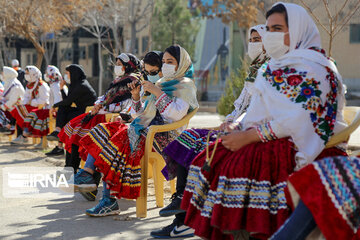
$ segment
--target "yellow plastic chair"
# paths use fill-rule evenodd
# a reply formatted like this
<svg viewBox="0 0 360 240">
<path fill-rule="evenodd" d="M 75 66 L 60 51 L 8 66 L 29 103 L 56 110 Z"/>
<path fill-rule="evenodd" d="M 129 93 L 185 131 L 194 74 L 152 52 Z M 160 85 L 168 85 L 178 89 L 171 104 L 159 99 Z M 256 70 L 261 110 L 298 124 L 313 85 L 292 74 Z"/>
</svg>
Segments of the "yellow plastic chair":
<svg viewBox="0 0 360 240">
<path fill-rule="evenodd" d="M 199 108 L 196 108 L 182 119 L 176 122 L 170 124 L 162 125 L 154 125 L 150 126 L 146 138 L 144 155 L 141 161 L 141 186 L 140 195 L 136 201 L 136 213 L 137 217 L 145 218 L 147 215 L 147 198 L 148 176 L 148 165 L 151 164 L 153 171 L 153 176 L 155 188 L 156 203 L 157 207 L 164 207 L 164 178 L 161 171 L 165 165 L 165 162 L 161 154 L 153 151 L 153 147 L 154 137 L 156 133 L 165 132 L 178 129 L 179 128 L 186 125 L 187 126 L 191 118 L 195 115 Z M 171 189 L 172 193 L 175 192 L 175 182 L 173 179 L 171 182 Z"/>
<path fill-rule="evenodd" d="M 348 127 L 347 127 L 338 133 L 332 136 L 329 141 L 326 145 L 326 148 L 330 148 L 335 146 L 341 143 L 346 142 L 349 140 L 350 136 L 360 125 L 360 107 L 349 106 L 344 108 L 344 118 L 347 123 L 348 123 Z"/>
</svg>

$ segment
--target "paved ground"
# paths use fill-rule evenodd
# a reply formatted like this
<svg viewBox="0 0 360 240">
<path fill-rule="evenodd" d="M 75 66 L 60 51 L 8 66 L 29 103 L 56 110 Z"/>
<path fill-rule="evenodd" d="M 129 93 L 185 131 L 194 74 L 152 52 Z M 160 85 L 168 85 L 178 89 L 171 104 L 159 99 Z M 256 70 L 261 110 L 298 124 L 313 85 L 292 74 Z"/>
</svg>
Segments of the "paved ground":
<svg viewBox="0 0 360 240">
<path fill-rule="evenodd" d="M 89 202 L 83 199 L 81 195 L 76 194 L 74 198 L 65 198 L 53 200 L 43 199 L 4 199 L 1 193 L 0 202 L 0 239 L 109 239 L 129 239 L 133 240 L 142 239 L 150 239 L 149 232 L 171 223 L 172 217 L 162 218 L 158 215 L 159 208 L 155 207 L 154 191 L 151 184 L 149 184 L 148 213 L 148 217 L 144 219 L 136 219 L 135 214 L 136 210 L 135 205 L 135 201 L 125 200 L 118 200 L 119 204 L 122 211 L 120 215 L 115 217 L 95 218 L 87 217 L 84 213 L 85 209 L 92 207 L 98 202 Z M 7 139 L 3 138 L 0 144 L 0 168 L 4 167 L 49 166 L 61 166 L 64 162 L 62 158 L 46 158 L 42 151 L 36 150 L 29 146 L 14 147 L 9 144 Z M 217 114 L 199 113 L 190 121 L 190 127 L 214 127 L 220 125 L 221 119 Z M 360 128 L 353 135 L 350 140 L 350 144 L 357 149 L 360 145 Z M 165 205 L 169 203 L 168 199 L 170 196 L 169 187 L 166 183 L 165 191 L 166 195 Z M 0 185 L 2 189 L 2 171 L 0 171 Z M 195 237 L 191 239 L 199 239 Z"/>
<path fill-rule="evenodd" d="M 125 200 L 118 200 L 119 204 L 122 211 L 120 215 L 115 217 L 91 218 L 84 214 L 85 210 L 94 206 L 98 202 L 87 202 L 81 195 L 76 194 L 74 198 L 65 198 L 53 200 L 43 199 L 4 199 L 1 189 L 0 206 L 0 239 L 109 239 L 151 239 L 149 233 L 153 230 L 169 224 L 173 221 L 171 217 L 163 218 L 158 215 L 159 208 L 156 208 L 154 194 L 154 190 L 151 183 L 149 184 L 148 213 L 148 217 L 144 219 L 137 219 L 136 214 L 135 201 Z M 30 146 L 23 146 L 19 147 L 11 146 L 5 137 L 0 144 L 0 168 L 7 167 L 28 167 L 61 166 L 64 162 L 63 158 L 46 158 L 43 152 L 35 149 Z M 218 115 L 205 113 L 198 113 L 191 121 L 189 126 L 198 128 L 218 126 L 221 121 Z M 165 184 L 166 206 L 169 202 L 170 192 L 168 184 Z M 2 190 L 2 182 L 3 178 L 2 171 L 0 171 L 0 182 Z M 99 192 L 98 196 L 102 196 Z M 195 237 L 191 239 L 199 239 Z"/>
</svg>

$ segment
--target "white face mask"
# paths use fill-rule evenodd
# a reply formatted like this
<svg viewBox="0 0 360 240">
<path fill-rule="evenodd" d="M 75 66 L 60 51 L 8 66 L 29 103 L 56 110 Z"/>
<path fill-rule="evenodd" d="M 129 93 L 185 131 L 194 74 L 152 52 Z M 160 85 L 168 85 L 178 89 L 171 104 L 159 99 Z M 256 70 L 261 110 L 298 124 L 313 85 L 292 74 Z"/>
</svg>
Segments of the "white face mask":
<svg viewBox="0 0 360 240">
<path fill-rule="evenodd" d="M 29 74 L 25 74 L 25 76 L 24 76 L 26 81 L 29 82 L 33 82 Z"/>
<path fill-rule="evenodd" d="M 124 75 L 125 73 L 124 69 L 123 71 L 123 66 L 116 66 L 115 65 L 114 70 L 115 75 L 120 77 Z"/>
<path fill-rule="evenodd" d="M 47 74 L 44 74 L 44 79 L 46 82 L 50 82 L 50 80 Z"/>
<path fill-rule="evenodd" d="M 266 32 L 266 33 L 263 39 L 263 44 L 265 49 L 267 53 L 271 58 L 278 59 L 289 51 L 289 46 L 285 45 L 284 42 L 284 35 L 289 33 L 279 32 Z"/>
<path fill-rule="evenodd" d="M 260 55 L 263 51 L 263 46 L 262 42 L 249 42 L 248 47 L 248 53 L 249 57 L 253 60 Z"/>
<path fill-rule="evenodd" d="M 175 70 L 176 66 L 171 64 L 168 64 L 164 63 L 162 67 L 162 70 L 161 71 L 164 77 L 170 77 L 174 75 L 176 71 Z"/>
<path fill-rule="evenodd" d="M 68 84 L 72 83 L 71 82 L 70 77 L 69 79 L 68 74 L 65 74 L 64 77 L 64 81 Z"/>
</svg>

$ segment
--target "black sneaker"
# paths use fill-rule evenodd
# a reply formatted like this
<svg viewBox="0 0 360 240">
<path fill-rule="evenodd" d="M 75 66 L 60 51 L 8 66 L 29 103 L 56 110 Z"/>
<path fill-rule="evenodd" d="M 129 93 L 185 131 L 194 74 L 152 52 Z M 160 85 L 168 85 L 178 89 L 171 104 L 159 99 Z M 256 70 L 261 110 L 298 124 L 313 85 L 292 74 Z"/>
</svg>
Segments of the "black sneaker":
<svg viewBox="0 0 360 240">
<path fill-rule="evenodd" d="M 96 197 L 98 190 L 94 190 L 96 191 L 88 192 L 83 192 L 81 191 L 79 192 L 86 200 L 91 201 L 95 201 L 96 199 Z"/>
<path fill-rule="evenodd" d="M 96 190 L 91 192 L 87 192 L 79 191 L 79 192 L 86 200 L 91 201 L 95 201 L 98 190 Z M 101 178 L 101 174 L 99 172 L 95 171 L 93 175 L 96 185 L 98 186 Z"/>
<path fill-rule="evenodd" d="M 193 237 L 194 235 L 194 230 L 191 228 L 181 223 L 175 218 L 172 224 L 163 228 L 162 229 L 157 231 L 153 231 L 150 233 L 151 237 L 156 238 L 166 239 L 169 238 L 180 238 Z"/>
<path fill-rule="evenodd" d="M 55 148 L 49 152 L 45 153 L 46 156 L 57 156 L 64 155 L 65 153 L 64 149 L 62 149 L 57 146 Z"/>
<path fill-rule="evenodd" d="M 10 134 L 13 132 L 11 130 L 5 127 L 0 127 L 0 133 L 5 134 Z"/>
<path fill-rule="evenodd" d="M 57 131 L 53 131 L 52 133 L 46 136 L 47 138 L 47 140 L 52 141 L 58 141 L 59 139 L 58 134 L 60 133 Z"/>
<path fill-rule="evenodd" d="M 170 204 L 159 211 L 159 215 L 163 217 L 171 216 L 176 214 L 186 212 L 180 208 L 181 203 L 183 195 L 181 194 L 174 193 L 171 198 L 170 197 L 171 202 Z"/>
</svg>

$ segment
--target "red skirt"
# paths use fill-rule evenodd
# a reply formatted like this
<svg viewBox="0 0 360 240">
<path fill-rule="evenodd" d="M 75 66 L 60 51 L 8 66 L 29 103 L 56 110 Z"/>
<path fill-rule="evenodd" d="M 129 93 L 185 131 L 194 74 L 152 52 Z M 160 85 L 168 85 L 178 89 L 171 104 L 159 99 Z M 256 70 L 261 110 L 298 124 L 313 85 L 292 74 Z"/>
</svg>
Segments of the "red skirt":
<svg viewBox="0 0 360 240">
<path fill-rule="evenodd" d="M 37 108 L 30 105 L 16 105 L 12 111 L 11 110 L 11 114 L 16 120 L 17 125 L 19 125 L 22 129 L 24 126 L 24 121 L 27 116 L 28 116 L 31 111 L 37 109 Z"/>
<path fill-rule="evenodd" d="M 81 138 L 85 136 L 90 130 L 98 124 L 103 122 L 107 122 L 104 114 L 98 114 L 93 117 L 90 121 L 86 123 L 82 123 L 83 118 L 89 113 L 85 113 L 76 117 L 71 120 L 63 127 L 58 136 L 61 142 L 65 144 L 65 150 L 71 153 L 71 148 L 73 144 L 79 146 L 80 146 L 79 142 Z"/>
<path fill-rule="evenodd" d="M 129 139 L 127 131 L 128 127 L 120 122 L 112 122 L 110 123 L 103 123 L 99 124 L 94 128 L 84 137 L 80 141 L 81 146 L 86 149 L 88 154 L 92 155 L 96 159 L 95 164 L 98 171 L 104 174 L 103 179 L 107 184 L 112 193 L 111 194 L 116 197 L 121 198 L 135 199 L 139 197 L 140 193 L 141 179 L 141 170 L 140 163 L 141 159 L 144 154 L 145 141 L 145 137 L 141 137 L 137 150 L 131 151 L 130 146 Z"/>
<path fill-rule="evenodd" d="M 49 133 L 49 109 L 33 109 L 28 115 L 25 119 L 24 122 L 24 128 L 27 128 L 29 132 L 32 136 L 36 137 L 40 137 L 45 136 Z"/>
<path fill-rule="evenodd" d="M 235 152 L 228 151 L 221 143 L 217 148 L 215 156 L 212 162 L 210 173 L 201 169 L 205 161 L 205 151 L 199 154 L 194 160 L 190 168 L 186 187 L 181 206 L 187 212 L 185 224 L 195 229 L 195 234 L 201 237 L 209 239 L 234 239 L 230 233 L 234 233 L 245 230 L 258 239 L 267 239 L 280 227 L 289 216 L 290 212 L 286 200 L 284 191 L 288 176 L 292 173 L 295 166 L 294 157 L 296 153 L 293 143 L 286 138 L 264 143 L 260 142 L 248 145 Z M 327 149 L 320 155 L 339 155 L 344 153 L 337 149 Z"/>
<path fill-rule="evenodd" d="M 360 194 L 360 158 L 339 157 L 332 158 L 326 158 L 320 161 L 317 161 L 303 168 L 289 177 L 289 181 L 295 191 L 291 191 L 288 199 L 292 204 L 291 197 L 300 198 L 309 209 L 313 216 L 319 228 L 327 240 L 344 239 L 353 240 L 360 239 L 360 212 L 359 214 L 360 204 L 359 200 Z"/>
</svg>

